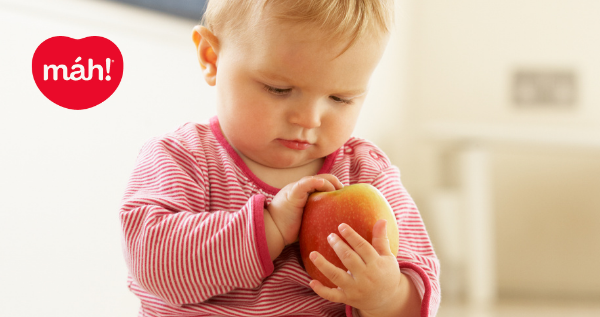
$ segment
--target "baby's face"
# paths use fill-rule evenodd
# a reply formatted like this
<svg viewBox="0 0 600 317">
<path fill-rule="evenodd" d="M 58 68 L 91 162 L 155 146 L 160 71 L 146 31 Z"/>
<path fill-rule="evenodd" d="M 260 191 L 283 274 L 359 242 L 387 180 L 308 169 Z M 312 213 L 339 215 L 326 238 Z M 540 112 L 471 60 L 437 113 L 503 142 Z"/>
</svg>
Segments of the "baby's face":
<svg viewBox="0 0 600 317">
<path fill-rule="evenodd" d="M 376 40 L 368 36 L 356 43 L 337 58 L 347 43 L 334 44 L 317 39 L 317 31 L 307 28 L 291 27 L 286 24 L 269 25 L 261 24 L 251 33 L 248 42 L 221 39 L 216 72 L 217 111 L 222 131 L 231 145 L 244 157 L 264 166 L 275 168 L 299 167 L 330 154 L 344 144 L 351 135 L 366 95 L 370 77 L 380 59 L 388 38 Z"/>
</svg>

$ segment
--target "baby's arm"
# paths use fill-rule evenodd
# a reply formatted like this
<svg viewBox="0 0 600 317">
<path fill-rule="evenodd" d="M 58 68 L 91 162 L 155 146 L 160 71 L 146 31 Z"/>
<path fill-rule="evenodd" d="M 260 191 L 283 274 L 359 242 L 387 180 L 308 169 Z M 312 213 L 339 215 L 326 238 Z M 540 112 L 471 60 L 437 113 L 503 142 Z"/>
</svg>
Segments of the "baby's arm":
<svg viewBox="0 0 600 317">
<path fill-rule="evenodd" d="M 280 232 L 267 209 L 264 209 L 263 213 L 263 217 L 265 226 L 265 232 L 269 253 L 270 257 L 272 261 L 278 257 L 285 247 L 285 243 L 282 236 Z"/>
<path fill-rule="evenodd" d="M 121 205 L 120 215 L 123 237 L 124 253 L 130 273 L 138 287 L 147 292 L 143 296 L 147 298 L 158 297 L 168 304 L 176 306 L 203 302 L 212 297 L 227 293 L 237 288 L 258 288 L 265 277 L 273 271 L 273 263 L 269 258 L 264 219 L 266 197 L 262 195 L 251 196 L 239 210 L 219 209 L 219 204 L 226 206 L 234 193 L 229 192 L 226 178 L 222 183 L 208 183 L 208 167 L 201 151 L 191 151 L 185 140 L 171 137 L 149 141 L 141 151 Z M 212 189 L 212 200 L 209 202 L 209 184 Z"/>
<path fill-rule="evenodd" d="M 394 212 L 399 231 L 399 249 L 396 260 L 401 273 L 401 281 L 413 283 L 404 283 L 404 296 L 395 297 L 400 301 L 404 298 L 407 302 L 413 302 L 415 289 L 418 299 L 421 303 L 421 317 L 436 315 L 440 302 L 439 263 L 416 205 L 402 184 L 400 178 L 400 172 L 397 167 L 393 166 L 385 154 L 373 144 L 365 140 L 355 138 L 349 144 L 351 151 L 349 171 L 350 184 L 359 183 L 369 183 L 378 189 L 388 201 Z M 359 311 L 347 304 L 346 309 L 347 317 L 351 317 Z"/>
<path fill-rule="evenodd" d="M 400 269 L 404 276 L 410 278 L 422 301 L 421 310 L 421 316 L 435 316 L 440 303 L 439 262 L 435 254 L 421 217 L 413 200 L 401 183 L 399 170 L 394 166 L 390 166 L 385 169 L 373 180 L 372 185 L 378 188 L 388 201 L 395 213 L 399 230 L 399 251 L 397 257 Z"/>
</svg>

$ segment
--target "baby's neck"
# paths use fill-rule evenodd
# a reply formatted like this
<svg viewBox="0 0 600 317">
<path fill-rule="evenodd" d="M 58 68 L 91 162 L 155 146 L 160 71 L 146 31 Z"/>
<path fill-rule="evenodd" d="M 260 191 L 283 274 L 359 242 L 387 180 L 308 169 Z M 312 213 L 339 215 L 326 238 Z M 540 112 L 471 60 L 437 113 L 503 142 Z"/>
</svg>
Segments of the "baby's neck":
<svg viewBox="0 0 600 317">
<path fill-rule="evenodd" d="M 305 165 L 298 167 L 283 169 L 271 168 L 257 163 L 243 156 L 240 156 L 250 170 L 254 175 L 267 184 L 280 189 L 293 182 L 299 181 L 302 177 L 316 175 L 323 165 L 324 158 L 319 159 Z"/>
</svg>

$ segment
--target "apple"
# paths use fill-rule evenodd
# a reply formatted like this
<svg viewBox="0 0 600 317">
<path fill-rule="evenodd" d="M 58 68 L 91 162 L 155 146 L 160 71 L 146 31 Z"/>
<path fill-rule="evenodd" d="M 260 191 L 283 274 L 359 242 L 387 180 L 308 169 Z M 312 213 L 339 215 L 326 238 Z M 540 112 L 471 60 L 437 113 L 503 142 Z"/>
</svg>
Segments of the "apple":
<svg viewBox="0 0 600 317">
<path fill-rule="evenodd" d="M 328 234 L 335 233 L 347 244 L 351 247 L 339 232 L 338 227 L 341 223 L 345 223 L 371 244 L 374 224 L 381 219 L 387 220 L 387 233 L 390 244 L 390 251 L 397 256 L 399 246 L 398 242 L 399 233 L 394 213 L 391 207 L 383 195 L 372 185 L 363 183 L 346 186 L 336 191 L 324 192 L 315 192 L 310 195 L 305 206 L 299 236 L 299 246 L 303 263 L 307 272 L 312 278 L 317 280 L 327 287 L 336 288 L 335 284 L 322 274 L 309 258 L 311 251 L 317 251 L 327 260 L 344 271 L 348 270 L 343 264 L 327 240 Z"/>
</svg>

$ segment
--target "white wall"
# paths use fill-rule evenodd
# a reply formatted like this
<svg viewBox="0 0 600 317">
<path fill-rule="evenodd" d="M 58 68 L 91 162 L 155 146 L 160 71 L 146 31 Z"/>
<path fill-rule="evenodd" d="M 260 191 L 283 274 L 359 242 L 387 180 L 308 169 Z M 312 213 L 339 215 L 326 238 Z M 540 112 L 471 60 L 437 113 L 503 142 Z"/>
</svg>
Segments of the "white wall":
<svg viewBox="0 0 600 317">
<path fill-rule="evenodd" d="M 0 264 L 0 316 L 136 316 L 139 302 L 128 290 L 126 284 L 126 269 L 121 250 L 118 210 L 120 201 L 137 155 L 143 143 L 150 137 L 167 132 L 188 121 L 204 121 L 214 114 L 215 95 L 201 77 L 190 32 L 196 21 L 179 19 L 112 2 L 60 0 L 44 1 L 15 1 L 1 0 L 0 5 L 0 25 L 2 41 L 0 53 L 0 141 L 1 146 L 0 165 Z M 124 60 L 124 74 L 119 87 L 108 100 L 94 108 L 81 111 L 66 110 L 47 100 L 37 88 L 31 74 L 31 60 L 36 47 L 47 38 L 58 35 L 80 38 L 94 35 L 103 36 L 113 41 L 121 50 Z"/>
<path fill-rule="evenodd" d="M 411 18 L 413 22 L 409 37 L 407 117 L 404 136 L 418 130 L 423 123 L 439 121 L 451 123 L 506 127 L 512 131 L 525 131 L 531 128 L 545 129 L 550 132 L 548 139 L 561 137 L 560 130 L 583 135 L 587 128 L 598 131 L 600 124 L 600 18 L 600 2 L 593 0 L 515 0 L 473 1 L 414 0 Z M 576 147 L 551 147 L 538 144 L 520 145 L 508 143 L 491 145 L 494 182 L 498 286 L 502 296 L 600 299 L 600 276 L 594 268 L 600 267 L 600 202 L 597 194 L 600 190 L 600 150 L 580 149 Z M 526 109 L 515 107 L 512 102 L 510 88 L 512 72 L 518 68 L 569 69 L 576 73 L 578 86 L 578 100 L 574 108 L 553 109 L 535 108 Z M 413 137 L 403 156 L 404 180 L 428 220 L 427 200 L 433 189 L 442 185 L 453 185 L 451 165 L 435 162 L 435 155 L 448 144 L 432 144 Z M 597 140 L 600 135 L 590 135 Z"/>
<path fill-rule="evenodd" d="M 413 54 L 411 62 L 415 67 L 411 78 L 414 82 L 415 96 L 414 114 L 420 118 L 497 123 L 576 126 L 600 124 L 600 94 L 596 91 L 600 80 L 600 61 L 597 57 L 600 52 L 598 41 L 600 2 L 592 0 L 566 1 L 562 0 L 452 1 L 425 0 L 416 2 L 414 21 Z M 519 67 L 566 68 L 574 70 L 579 78 L 580 98 L 575 111 L 526 111 L 511 106 L 509 85 L 512 71 Z"/>
<path fill-rule="evenodd" d="M 380 62 L 374 72 L 370 82 L 369 90 L 353 135 L 371 140 L 384 150 L 393 161 L 399 161 L 406 139 L 401 133 L 404 122 L 408 119 L 406 114 L 408 93 L 408 52 L 407 42 L 410 35 L 413 6 L 412 2 L 407 0 L 395 0 L 395 23 L 388 44 Z"/>
</svg>

